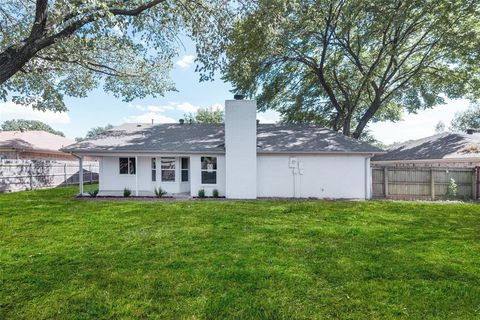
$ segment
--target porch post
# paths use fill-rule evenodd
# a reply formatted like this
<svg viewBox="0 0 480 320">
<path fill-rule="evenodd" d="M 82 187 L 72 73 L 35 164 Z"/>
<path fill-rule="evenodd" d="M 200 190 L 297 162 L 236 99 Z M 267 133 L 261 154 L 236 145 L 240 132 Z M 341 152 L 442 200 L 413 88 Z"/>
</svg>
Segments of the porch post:
<svg viewBox="0 0 480 320">
<path fill-rule="evenodd" d="M 82 196 L 84 192 L 83 183 L 84 182 L 83 175 L 83 156 L 80 156 L 79 159 L 79 186 L 80 196 Z"/>
<path fill-rule="evenodd" d="M 139 169 L 138 162 L 138 156 L 135 156 L 135 194 L 136 196 L 140 195 L 138 193 L 138 167 Z"/>
</svg>

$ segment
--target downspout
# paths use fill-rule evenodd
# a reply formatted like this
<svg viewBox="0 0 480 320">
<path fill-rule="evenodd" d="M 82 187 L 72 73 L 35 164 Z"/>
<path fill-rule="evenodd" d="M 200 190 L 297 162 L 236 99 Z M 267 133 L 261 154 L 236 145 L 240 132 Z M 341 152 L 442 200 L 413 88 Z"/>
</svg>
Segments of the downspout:
<svg viewBox="0 0 480 320">
<path fill-rule="evenodd" d="M 138 192 L 138 167 L 139 169 L 138 162 L 138 156 L 135 156 L 135 194 L 138 198 L 139 193 Z"/>
</svg>

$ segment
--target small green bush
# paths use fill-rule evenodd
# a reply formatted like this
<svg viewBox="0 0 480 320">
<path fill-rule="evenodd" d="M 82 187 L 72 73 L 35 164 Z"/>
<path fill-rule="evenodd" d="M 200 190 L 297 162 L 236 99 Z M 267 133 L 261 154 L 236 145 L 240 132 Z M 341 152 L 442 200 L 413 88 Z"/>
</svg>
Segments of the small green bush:
<svg viewBox="0 0 480 320">
<path fill-rule="evenodd" d="M 205 191 L 204 189 L 200 189 L 198 192 L 198 197 L 201 198 L 205 198 Z"/>
<path fill-rule="evenodd" d="M 212 194 L 214 198 L 218 198 L 219 196 L 219 191 L 216 189 L 214 189 L 212 193 Z"/>
<path fill-rule="evenodd" d="M 123 192 L 123 196 L 126 197 L 130 197 L 131 193 L 131 190 L 128 188 L 124 188 Z"/>
<path fill-rule="evenodd" d="M 156 197 L 160 198 L 166 195 L 167 193 L 168 192 L 164 190 L 160 187 L 157 189 L 158 188 L 154 188 L 154 190 Z"/>
<path fill-rule="evenodd" d="M 457 196 L 458 186 L 453 178 L 451 178 L 447 187 L 447 195 L 448 197 L 453 198 Z"/>
<path fill-rule="evenodd" d="M 96 197 L 98 195 L 99 191 L 99 189 L 92 189 L 86 192 L 88 193 L 90 197 Z"/>
</svg>

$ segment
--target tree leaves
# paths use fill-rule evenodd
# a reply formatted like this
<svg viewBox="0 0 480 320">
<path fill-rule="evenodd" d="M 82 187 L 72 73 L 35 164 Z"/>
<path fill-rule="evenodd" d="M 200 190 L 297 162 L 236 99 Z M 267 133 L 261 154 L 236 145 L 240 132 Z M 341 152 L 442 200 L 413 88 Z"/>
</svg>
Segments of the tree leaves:
<svg viewBox="0 0 480 320">
<path fill-rule="evenodd" d="M 359 139 L 370 121 L 399 120 L 402 111 L 413 112 L 420 109 L 433 107 L 444 102 L 444 98 L 470 97 L 475 98 L 479 96 L 480 82 L 477 63 L 471 57 L 478 57 L 478 48 L 480 44 L 479 7 L 478 2 L 455 0 L 450 1 L 416 0 L 393 1 L 379 0 L 345 0 L 311 1 L 261 0 L 254 3 L 244 18 L 237 22 L 230 36 L 231 42 L 227 49 L 228 62 L 224 79 L 233 82 L 234 91 L 257 97 L 260 109 L 277 109 L 286 121 L 299 122 L 313 122 L 330 127 Z"/>
<path fill-rule="evenodd" d="M 204 79 L 210 79 L 219 67 L 219 58 L 226 40 L 220 36 L 232 19 L 230 9 L 236 3 L 225 0 L 212 2 L 201 0 L 190 1 L 184 0 L 133 0 L 128 2 L 117 0 L 57 1 L 39 0 L 35 2 L 20 0 L 4 0 L 0 12 L 0 98 L 5 100 L 9 94 L 17 102 L 32 105 L 35 109 L 62 111 L 66 110 L 63 100 L 64 96 L 83 97 L 92 89 L 102 86 L 104 90 L 125 101 L 148 96 L 162 96 L 165 92 L 175 90 L 169 76 L 173 58 L 177 56 L 181 43 L 180 38 L 186 34 L 197 42 L 198 69 Z"/>
</svg>

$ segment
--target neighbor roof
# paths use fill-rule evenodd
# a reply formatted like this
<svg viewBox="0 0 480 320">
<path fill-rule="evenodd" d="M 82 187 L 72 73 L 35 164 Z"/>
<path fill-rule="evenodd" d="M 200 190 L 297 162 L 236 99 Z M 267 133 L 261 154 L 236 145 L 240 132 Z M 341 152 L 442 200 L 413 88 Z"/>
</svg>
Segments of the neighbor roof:
<svg viewBox="0 0 480 320">
<path fill-rule="evenodd" d="M 225 153 L 224 124 L 135 124 L 129 123 L 114 128 L 98 136 L 94 139 L 83 141 L 64 148 L 64 151 L 78 153 L 133 152 L 206 153 L 210 152 L 219 153 Z M 258 124 L 257 129 L 257 151 L 267 153 L 297 152 L 314 153 L 377 153 L 382 151 L 368 144 L 344 136 L 331 130 L 311 125 L 283 124 Z"/>
<path fill-rule="evenodd" d="M 451 159 L 455 160 L 465 159 L 480 158 L 480 134 L 471 134 L 453 133 L 445 132 L 421 139 L 409 141 L 392 147 L 384 154 L 375 156 L 371 161 L 393 161 L 416 160 L 430 160 Z"/>
<path fill-rule="evenodd" d="M 63 137 L 48 132 L 32 130 L 34 131 L 0 131 L 0 148 L 4 149 L 27 150 L 42 151 L 59 152 L 60 149 L 73 143 L 74 140 Z"/>
</svg>

